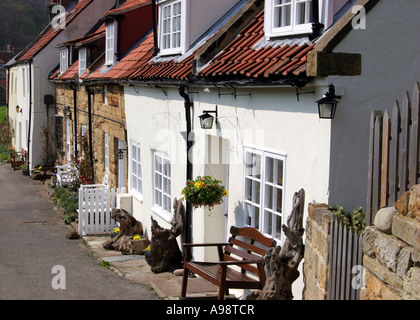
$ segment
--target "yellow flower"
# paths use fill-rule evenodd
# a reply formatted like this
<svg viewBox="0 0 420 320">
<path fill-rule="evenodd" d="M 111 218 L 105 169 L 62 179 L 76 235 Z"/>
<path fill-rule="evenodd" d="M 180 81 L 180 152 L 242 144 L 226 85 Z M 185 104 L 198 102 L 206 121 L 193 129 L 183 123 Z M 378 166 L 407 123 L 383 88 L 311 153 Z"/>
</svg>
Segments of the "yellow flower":
<svg viewBox="0 0 420 320">
<path fill-rule="evenodd" d="M 203 187 L 204 185 L 205 187 L 205 183 L 203 182 L 197 182 L 194 184 L 195 188 L 199 188 L 198 189 Z"/>
<path fill-rule="evenodd" d="M 228 195 L 228 191 L 226 190 L 223 191 L 224 196 L 227 196 Z"/>
<path fill-rule="evenodd" d="M 138 234 L 136 234 L 133 238 L 133 240 L 141 240 L 142 238 L 142 236 Z"/>
<path fill-rule="evenodd" d="M 113 233 L 119 233 L 120 232 L 120 228 L 114 228 L 113 231 Z"/>
<path fill-rule="evenodd" d="M 145 251 L 149 251 L 150 249 L 150 244 L 148 247 L 143 250 Z"/>
</svg>

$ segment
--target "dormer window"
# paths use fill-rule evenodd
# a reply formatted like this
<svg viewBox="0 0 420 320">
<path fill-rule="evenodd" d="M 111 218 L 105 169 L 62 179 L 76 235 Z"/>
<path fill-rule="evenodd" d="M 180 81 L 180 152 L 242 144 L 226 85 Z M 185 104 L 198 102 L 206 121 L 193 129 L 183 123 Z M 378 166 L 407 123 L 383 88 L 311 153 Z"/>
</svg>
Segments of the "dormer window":
<svg viewBox="0 0 420 320">
<path fill-rule="evenodd" d="M 165 55 L 170 54 L 175 54 L 182 53 L 185 45 L 185 35 L 183 35 L 185 16 L 184 10 L 185 4 L 181 1 L 171 1 L 165 2 L 160 5 L 159 14 L 160 15 L 159 22 L 160 29 L 159 31 L 159 35 L 161 54 Z"/>
<path fill-rule="evenodd" d="M 291 35 L 310 33 L 312 32 L 312 0 L 265 0 L 265 29 L 266 37 L 273 37 Z"/>
<path fill-rule="evenodd" d="M 106 65 L 113 65 L 116 61 L 116 52 L 117 44 L 116 46 L 117 34 L 117 22 L 113 21 L 106 24 L 106 46 L 105 57 Z"/>
<path fill-rule="evenodd" d="M 87 68 L 87 48 L 80 48 L 79 51 L 79 76 L 83 75 Z"/>
<path fill-rule="evenodd" d="M 60 74 L 62 74 L 68 69 L 69 65 L 69 52 L 68 48 L 67 48 L 60 50 Z"/>
</svg>

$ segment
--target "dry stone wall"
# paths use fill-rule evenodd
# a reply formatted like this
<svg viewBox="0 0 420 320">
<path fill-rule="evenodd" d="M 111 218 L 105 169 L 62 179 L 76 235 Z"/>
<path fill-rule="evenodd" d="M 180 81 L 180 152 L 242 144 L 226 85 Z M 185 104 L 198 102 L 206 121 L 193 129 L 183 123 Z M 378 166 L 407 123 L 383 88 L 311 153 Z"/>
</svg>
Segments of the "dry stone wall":
<svg viewBox="0 0 420 320">
<path fill-rule="evenodd" d="M 363 236 L 363 263 L 365 270 L 365 285 L 361 292 L 361 299 L 366 300 L 420 300 L 420 185 L 416 185 L 411 190 L 406 192 L 400 200 L 396 202 L 395 207 L 383 208 L 377 212 L 373 226 L 367 228 Z"/>
<path fill-rule="evenodd" d="M 305 286 L 303 292 L 303 300 L 327 300 L 328 278 L 328 259 L 330 236 L 330 227 L 333 213 L 329 210 L 327 204 L 310 203 L 308 210 L 308 217 L 306 223 L 306 232 L 305 251 L 303 269 Z"/>
</svg>

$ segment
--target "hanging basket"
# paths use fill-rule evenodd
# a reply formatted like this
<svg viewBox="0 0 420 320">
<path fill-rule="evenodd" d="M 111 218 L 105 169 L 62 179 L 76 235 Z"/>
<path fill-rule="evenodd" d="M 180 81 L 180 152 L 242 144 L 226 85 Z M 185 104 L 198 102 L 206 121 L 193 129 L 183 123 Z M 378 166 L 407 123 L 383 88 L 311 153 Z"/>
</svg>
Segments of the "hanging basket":
<svg viewBox="0 0 420 320">
<path fill-rule="evenodd" d="M 224 187 L 219 180 L 216 180 L 209 176 L 205 176 L 203 177 L 199 176 L 194 180 L 188 180 L 186 184 L 181 193 L 188 202 L 192 204 L 194 208 L 203 207 L 208 207 L 210 211 L 214 206 L 223 203 L 223 197 L 228 195 L 228 191 Z"/>
</svg>

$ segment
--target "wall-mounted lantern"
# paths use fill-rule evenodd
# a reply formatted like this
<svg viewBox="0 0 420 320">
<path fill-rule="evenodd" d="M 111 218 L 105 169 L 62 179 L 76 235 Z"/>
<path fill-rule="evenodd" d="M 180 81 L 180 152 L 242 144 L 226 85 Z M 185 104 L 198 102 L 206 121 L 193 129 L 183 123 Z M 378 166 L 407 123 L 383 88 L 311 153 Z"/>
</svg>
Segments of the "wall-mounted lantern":
<svg viewBox="0 0 420 320">
<path fill-rule="evenodd" d="M 335 89 L 334 85 L 331 84 L 329 87 L 329 91 L 325 93 L 324 97 L 321 99 L 317 101 L 318 106 L 319 118 L 322 119 L 334 119 L 336 111 L 337 106 L 339 102 L 335 99 L 341 99 L 341 96 L 336 96 L 335 93 Z"/>
<path fill-rule="evenodd" d="M 213 127 L 213 123 L 215 119 L 217 124 L 218 111 L 218 107 L 216 104 L 216 110 L 212 111 L 206 110 L 202 111 L 204 112 L 203 114 L 199 116 L 200 120 L 200 125 L 202 129 L 210 129 Z M 215 117 L 209 114 L 210 113 L 215 113 Z"/>
</svg>

